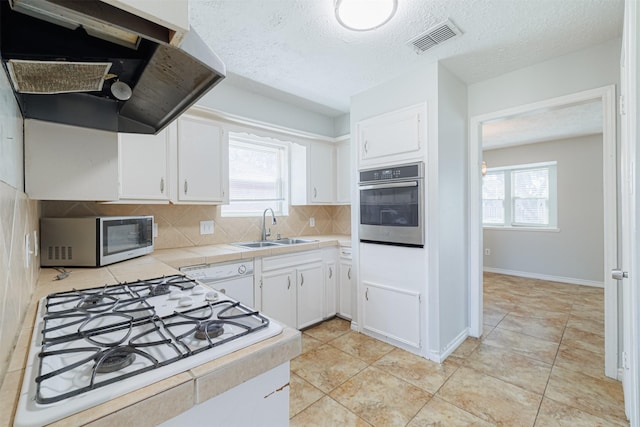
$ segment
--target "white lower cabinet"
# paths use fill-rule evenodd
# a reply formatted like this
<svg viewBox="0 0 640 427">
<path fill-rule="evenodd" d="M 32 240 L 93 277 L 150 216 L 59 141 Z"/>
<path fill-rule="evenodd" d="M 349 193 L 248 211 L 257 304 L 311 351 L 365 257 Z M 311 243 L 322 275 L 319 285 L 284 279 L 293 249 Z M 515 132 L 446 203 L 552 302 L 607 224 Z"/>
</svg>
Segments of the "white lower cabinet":
<svg viewBox="0 0 640 427">
<path fill-rule="evenodd" d="M 341 317 L 351 320 L 353 318 L 352 303 L 353 281 L 352 257 L 350 249 L 342 248 L 340 253 L 339 268 L 338 301 L 337 314 Z"/>
<path fill-rule="evenodd" d="M 420 297 L 419 293 L 363 281 L 364 293 L 362 324 L 364 329 L 416 348 L 420 348 Z"/>
<path fill-rule="evenodd" d="M 338 293 L 337 286 L 339 278 L 338 263 L 338 249 L 334 247 L 328 247 L 322 249 L 324 275 L 324 318 L 327 319 L 337 315 Z"/>
<path fill-rule="evenodd" d="M 326 319 L 335 316 L 337 312 L 337 274 L 338 276 L 337 267 L 337 263 L 333 260 L 324 262 L 325 286 L 325 303 L 324 318 Z"/>
<path fill-rule="evenodd" d="M 261 311 L 288 326 L 300 329 L 322 321 L 324 317 L 324 303 L 325 297 L 324 276 L 321 251 L 317 250 L 285 255 L 262 258 L 262 271 L 260 286 Z"/>
<path fill-rule="evenodd" d="M 291 270 L 287 269 L 268 272 L 263 272 L 261 283 L 261 293 L 262 307 L 261 311 L 280 322 L 295 328 L 297 323 L 296 316 L 296 300 L 295 281 L 296 275 L 295 270 Z"/>
<path fill-rule="evenodd" d="M 324 318 L 324 311 L 323 307 L 324 295 L 324 285 L 322 264 L 320 262 L 298 267 L 297 272 L 297 328 L 300 329 L 321 322 Z"/>
<path fill-rule="evenodd" d="M 160 427 L 207 426 L 212 425 L 230 427 L 258 426 L 273 427 L 286 426 L 289 422 L 289 399 L 290 363 L 286 362 L 223 393 L 211 399 L 201 402 L 187 411 L 161 424 Z"/>
</svg>

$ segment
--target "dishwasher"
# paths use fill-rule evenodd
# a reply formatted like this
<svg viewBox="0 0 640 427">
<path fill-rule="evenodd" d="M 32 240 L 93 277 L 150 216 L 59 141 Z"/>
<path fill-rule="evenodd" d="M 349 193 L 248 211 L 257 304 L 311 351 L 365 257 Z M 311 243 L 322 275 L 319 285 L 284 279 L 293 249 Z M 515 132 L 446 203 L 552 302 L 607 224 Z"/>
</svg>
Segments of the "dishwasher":
<svg viewBox="0 0 640 427">
<path fill-rule="evenodd" d="M 249 307 L 254 308 L 254 266 L 253 261 L 232 261 L 234 262 L 202 264 L 180 268 L 181 272 L 205 284 L 237 301 Z"/>
</svg>

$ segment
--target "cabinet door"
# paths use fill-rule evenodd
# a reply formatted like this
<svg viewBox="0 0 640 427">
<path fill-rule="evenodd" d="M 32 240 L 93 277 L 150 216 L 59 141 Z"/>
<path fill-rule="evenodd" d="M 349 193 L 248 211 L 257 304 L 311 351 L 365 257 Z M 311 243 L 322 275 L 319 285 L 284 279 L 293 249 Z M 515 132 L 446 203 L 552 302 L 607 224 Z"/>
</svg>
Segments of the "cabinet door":
<svg viewBox="0 0 640 427">
<path fill-rule="evenodd" d="M 312 143 L 310 147 L 309 170 L 309 198 L 311 203 L 333 203 L 335 200 L 334 192 L 336 176 L 335 175 L 334 149 L 333 145 L 322 143 Z"/>
<path fill-rule="evenodd" d="M 226 194 L 224 186 L 226 181 L 224 177 L 227 171 L 228 158 L 225 157 L 227 153 L 227 146 L 224 142 L 222 129 L 217 123 L 207 119 L 193 116 L 183 115 L 178 120 L 178 200 L 184 202 L 196 201 L 205 202 L 223 202 Z"/>
<path fill-rule="evenodd" d="M 420 348 L 420 297 L 419 293 L 362 281 L 364 288 L 363 317 L 363 328 L 368 330 L 411 346 L 415 348 Z"/>
<path fill-rule="evenodd" d="M 297 269 L 297 303 L 298 329 L 306 327 L 322 321 L 324 318 L 324 310 L 323 306 L 324 298 L 324 281 L 322 265 L 320 262 L 308 265 L 302 266 Z"/>
<path fill-rule="evenodd" d="M 336 306 L 337 300 L 337 287 L 338 278 L 337 280 L 338 273 L 336 269 L 336 262 L 324 262 L 325 288 L 325 302 L 324 319 L 334 316 L 337 312 Z"/>
<path fill-rule="evenodd" d="M 358 124 L 358 142 L 360 166 L 365 166 L 377 164 L 418 159 L 423 151 L 426 122 L 426 108 L 425 103 L 375 117 L 363 121 Z"/>
<path fill-rule="evenodd" d="M 352 266 L 352 262 L 349 260 L 340 260 L 340 272 L 338 292 L 339 293 L 338 298 L 339 303 L 338 306 L 338 314 L 342 317 L 350 319 L 352 318 L 352 285 L 353 281 Z"/>
<path fill-rule="evenodd" d="M 263 274 L 261 290 L 262 310 L 265 314 L 288 326 L 296 328 L 296 274 L 294 270 L 279 270 Z"/>
<path fill-rule="evenodd" d="M 118 199 L 118 153 L 117 134 L 112 132 L 29 119 L 24 121 L 25 192 L 33 200 L 113 201 Z"/>
<path fill-rule="evenodd" d="M 336 201 L 339 203 L 350 203 L 351 197 L 351 151 L 350 139 L 339 143 L 336 149 Z"/>
<path fill-rule="evenodd" d="M 120 133 L 119 138 L 120 188 L 120 199 L 135 200 L 152 200 L 165 201 L 169 199 L 168 167 L 170 136 L 169 127 L 165 129 L 156 135 L 132 134 Z"/>
</svg>

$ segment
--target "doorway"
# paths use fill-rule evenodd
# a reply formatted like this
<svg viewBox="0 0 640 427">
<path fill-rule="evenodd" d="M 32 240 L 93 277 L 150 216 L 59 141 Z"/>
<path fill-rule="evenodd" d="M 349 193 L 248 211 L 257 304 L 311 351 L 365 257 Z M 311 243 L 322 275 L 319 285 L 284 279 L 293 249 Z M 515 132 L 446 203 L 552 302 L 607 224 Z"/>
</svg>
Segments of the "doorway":
<svg viewBox="0 0 640 427">
<path fill-rule="evenodd" d="M 470 322 L 470 336 L 480 337 L 482 333 L 483 317 L 483 287 L 482 280 L 483 268 L 482 205 L 482 179 L 481 175 L 482 159 L 482 128 L 483 124 L 502 119 L 563 108 L 596 101 L 600 101 L 602 106 L 603 164 L 604 240 L 604 260 L 605 328 L 605 375 L 618 379 L 619 342 L 618 283 L 606 273 L 617 267 L 618 259 L 617 214 L 617 180 L 615 101 L 615 86 L 612 85 L 595 89 L 473 117 L 470 120 L 470 138 L 469 159 L 470 169 L 469 192 L 470 196 L 469 209 L 469 238 L 470 304 L 469 308 Z"/>
</svg>

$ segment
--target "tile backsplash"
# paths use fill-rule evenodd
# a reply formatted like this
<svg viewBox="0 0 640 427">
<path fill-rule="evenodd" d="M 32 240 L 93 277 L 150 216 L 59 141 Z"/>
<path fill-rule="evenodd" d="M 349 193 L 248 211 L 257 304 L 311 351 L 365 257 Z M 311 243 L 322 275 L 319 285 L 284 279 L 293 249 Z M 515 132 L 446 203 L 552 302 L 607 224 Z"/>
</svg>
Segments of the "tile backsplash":
<svg viewBox="0 0 640 427">
<path fill-rule="evenodd" d="M 22 327 L 24 318 L 36 283 L 39 270 L 39 258 L 30 255 L 31 264 L 27 267 L 25 260 L 26 248 L 25 236 L 29 235 L 29 243 L 32 250 L 34 245 L 33 231 L 38 230 L 39 208 L 40 203 L 30 199 L 21 191 L 0 181 L 0 384 L 8 369 L 10 356 L 17 337 Z"/>
<path fill-rule="evenodd" d="M 109 204 L 90 202 L 69 202 L 47 201 L 42 203 L 42 217 L 58 217 L 96 215 L 153 215 L 158 227 L 158 236 L 155 241 L 156 249 L 174 248 L 256 240 L 260 240 L 262 217 L 221 217 L 219 206 L 201 205 L 185 205 Z M 352 207 L 346 205 L 339 206 L 294 206 L 290 207 L 288 216 L 277 217 L 277 225 L 270 225 L 273 239 L 278 232 L 283 237 L 290 237 L 335 234 L 350 234 L 351 230 L 350 216 Z M 214 220 L 214 235 L 200 235 L 200 221 Z M 309 218 L 315 218 L 315 226 L 311 228 Z"/>
</svg>

